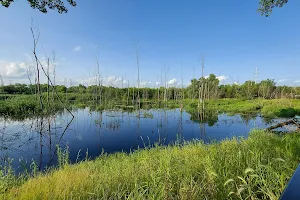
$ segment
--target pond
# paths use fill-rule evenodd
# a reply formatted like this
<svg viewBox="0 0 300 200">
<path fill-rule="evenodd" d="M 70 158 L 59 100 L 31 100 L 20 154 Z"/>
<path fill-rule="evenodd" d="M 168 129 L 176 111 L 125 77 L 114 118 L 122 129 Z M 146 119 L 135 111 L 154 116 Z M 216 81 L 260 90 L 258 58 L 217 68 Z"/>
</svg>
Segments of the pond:
<svg viewBox="0 0 300 200">
<path fill-rule="evenodd" d="M 33 160 L 41 170 L 57 164 L 56 150 L 58 146 L 64 149 L 68 148 L 70 162 L 75 162 L 83 159 L 87 156 L 92 159 L 98 156 L 103 152 L 110 153 L 123 151 L 128 152 L 141 148 L 148 147 L 156 143 L 163 145 L 171 144 L 175 142 L 195 140 L 201 140 L 206 143 L 214 141 L 218 141 L 236 136 L 241 136 L 246 137 L 251 129 L 256 128 L 265 128 L 281 120 L 281 119 L 272 120 L 268 121 L 259 116 L 217 114 L 216 112 L 196 113 L 190 114 L 184 111 L 178 109 L 168 110 L 161 109 L 155 110 L 144 110 L 128 112 L 109 110 L 98 112 L 91 111 L 88 108 L 73 110 L 74 120 L 69 112 L 60 112 L 53 116 L 41 118 L 35 118 L 18 121 L 10 119 L 0 119 L 0 153 L 1 165 L 7 162 L 8 157 L 12 159 L 11 164 L 16 172 L 20 172 L 29 167 Z"/>
</svg>

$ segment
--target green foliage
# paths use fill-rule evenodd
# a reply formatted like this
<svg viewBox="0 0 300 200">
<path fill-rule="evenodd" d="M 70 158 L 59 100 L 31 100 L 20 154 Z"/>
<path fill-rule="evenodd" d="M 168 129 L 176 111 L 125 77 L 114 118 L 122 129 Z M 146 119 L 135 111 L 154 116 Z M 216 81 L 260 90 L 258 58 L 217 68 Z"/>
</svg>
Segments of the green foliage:
<svg viewBox="0 0 300 200">
<path fill-rule="evenodd" d="M 286 109 L 281 109 L 278 114 L 279 117 L 284 117 L 288 118 L 293 117 L 299 113 L 300 113 L 300 112 L 293 108 L 284 108 Z"/>
<path fill-rule="evenodd" d="M 102 100 L 102 103 L 96 102 L 94 94 L 85 93 L 84 95 L 76 93 L 68 93 L 67 95 L 63 93 L 59 93 L 59 98 L 63 100 L 63 105 L 54 95 L 54 99 L 50 98 L 50 105 L 47 104 L 47 94 L 43 93 L 44 110 L 41 110 L 39 101 L 35 95 L 11 95 L 1 99 L 0 97 L 0 115 L 22 118 L 29 117 L 36 115 L 40 115 L 51 114 L 64 108 L 64 106 L 80 108 L 84 108 L 88 107 L 92 110 L 118 109 L 127 110 L 133 110 L 137 109 L 136 104 L 132 104 L 132 102 L 128 105 L 126 100 L 116 99 L 112 98 L 108 101 Z M 244 99 L 229 99 L 225 98 L 223 99 L 219 99 L 206 101 L 206 107 L 208 114 L 204 115 L 209 118 L 206 119 L 213 123 L 214 119 L 216 119 L 215 114 L 211 115 L 213 113 L 218 113 L 223 112 L 235 114 L 239 113 L 244 114 L 260 113 L 265 117 L 271 118 L 278 117 L 292 117 L 300 114 L 300 101 L 291 99 L 278 99 L 266 100 L 259 98 L 255 98 L 250 100 Z M 142 109 L 175 108 L 179 108 L 182 104 L 184 109 L 193 115 L 193 119 L 198 120 L 197 117 L 199 115 L 198 100 L 186 99 L 180 101 L 176 100 L 169 100 L 165 102 L 155 100 L 147 100 L 141 99 L 141 106 Z"/>
<path fill-rule="evenodd" d="M 191 85 L 190 85 L 186 88 L 188 95 L 189 93 L 190 98 L 198 98 L 199 96 L 199 92 L 204 91 L 209 91 L 207 92 L 206 92 L 205 99 L 217 98 L 218 96 L 219 85 L 219 81 L 214 74 L 210 74 L 207 78 L 199 78 L 198 80 L 196 79 L 191 80 Z"/>
<path fill-rule="evenodd" d="M 264 99 L 268 99 L 275 98 L 272 95 L 276 88 L 274 80 L 266 79 L 268 80 L 264 80 L 260 82 L 259 87 L 259 92 L 260 96 L 264 98 Z"/>
<path fill-rule="evenodd" d="M 191 120 L 199 123 L 206 123 L 210 126 L 213 126 L 218 120 L 218 112 L 214 110 L 197 111 L 193 110 L 190 110 L 187 112 L 191 114 Z"/>
<path fill-rule="evenodd" d="M 48 104 L 46 100 L 47 98 L 45 93 L 42 98 L 43 100 L 44 109 L 42 111 L 40 103 L 36 95 L 16 95 L 4 100 L 0 100 L 0 114 L 4 116 L 9 116 L 18 119 L 23 119 L 23 118 L 41 115 L 53 114 L 55 112 L 64 108 L 64 105 L 63 105 L 56 99 L 49 104 Z"/>
<path fill-rule="evenodd" d="M 267 17 L 270 16 L 274 7 L 281 7 L 289 1 L 287 0 L 260 0 L 259 5 L 260 3 L 260 7 L 258 8 L 258 12 L 262 13 L 260 14 L 265 16 Z"/>
<path fill-rule="evenodd" d="M 278 199 L 300 161 L 300 134 L 289 134 L 282 137 L 262 131 L 252 131 L 248 139 L 236 138 L 209 145 L 196 141 L 182 144 L 178 143 L 172 146 L 158 146 L 136 151 L 129 154 L 119 153 L 108 155 L 104 154 L 93 161 L 84 161 L 74 165 L 66 165 L 61 169 L 47 172 L 30 179 L 22 184 L 10 185 L 0 197 L 4 199 L 70 199 L 74 198 L 85 199 L 192 199 Z"/>
<path fill-rule="evenodd" d="M 282 100 L 265 100 L 261 102 L 263 106 L 262 107 L 261 112 L 264 117 L 274 118 L 275 117 L 293 117 L 300 114 L 300 101 L 298 100 L 280 99 Z"/>
<path fill-rule="evenodd" d="M 280 117 L 293 117 L 300 114 L 300 100 L 280 99 L 267 100 L 261 99 L 246 100 L 236 99 L 221 99 L 219 100 L 214 100 L 207 102 L 207 109 L 212 110 L 216 110 L 220 112 L 232 113 L 234 114 L 238 113 L 242 114 L 261 113 L 265 117 L 271 118 Z"/>
<path fill-rule="evenodd" d="M 150 101 L 159 101 L 163 102 L 173 100 L 177 101 L 182 101 L 185 99 L 199 99 L 199 92 L 204 91 L 204 99 L 234 98 L 247 99 L 251 100 L 257 98 L 271 99 L 278 98 L 294 98 L 300 95 L 300 87 L 276 86 L 274 80 L 269 79 L 263 80 L 259 83 L 256 83 L 250 80 L 246 81 L 243 85 L 233 84 L 219 85 L 219 81 L 214 74 L 210 74 L 209 77 L 190 80 L 192 84 L 185 88 L 181 88 L 171 87 L 167 88 L 165 96 L 165 88 L 139 88 L 141 101 L 145 102 Z M 113 87 L 92 85 L 87 87 L 83 85 L 67 87 L 63 85 L 56 85 L 55 90 L 60 94 L 62 98 L 71 100 L 80 99 L 81 103 L 86 103 L 83 101 L 93 101 L 97 104 L 107 104 L 108 101 L 112 101 L 125 103 L 126 101 L 127 106 L 137 104 L 138 88 L 117 88 Z M 36 85 L 15 84 L 13 85 L 0 86 L 0 92 L 4 94 L 14 95 L 19 94 L 36 94 Z M 47 92 L 48 88 L 47 84 L 41 84 L 40 87 L 43 93 Z M 50 86 L 50 93 L 55 93 L 53 88 Z"/>
<path fill-rule="evenodd" d="M 62 150 L 57 144 L 56 150 L 57 148 L 57 154 L 58 164 L 58 168 L 61 169 L 67 166 L 68 166 L 69 162 L 69 151 L 68 147 L 64 150 Z"/>
<path fill-rule="evenodd" d="M 68 12 L 67 8 L 64 5 L 65 0 L 27 0 L 30 5 L 33 9 L 37 9 L 43 13 L 47 13 L 47 9 L 57 10 L 60 13 L 64 13 Z M 9 7 L 11 3 L 15 2 L 13 1 L 15 0 L 0 0 L 0 3 L 5 7 Z M 73 0 L 67 0 L 68 3 L 72 6 L 76 6 L 76 2 Z"/>
</svg>

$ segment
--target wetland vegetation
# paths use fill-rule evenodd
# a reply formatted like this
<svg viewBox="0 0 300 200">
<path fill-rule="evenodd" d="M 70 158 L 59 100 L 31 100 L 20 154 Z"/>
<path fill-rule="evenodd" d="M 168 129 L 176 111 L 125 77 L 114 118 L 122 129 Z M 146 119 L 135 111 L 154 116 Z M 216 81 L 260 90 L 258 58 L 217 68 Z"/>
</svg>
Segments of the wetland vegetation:
<svg viewBox="0 0 300 200">
<path fill-rule="evenodd" d="M 40 43 L 40 33 L 32 17 L 30 31 L 32 38 L 30 54 L 25 53 L 27 61 L 18 64 L 0 61 L 0 199 L 184 199 L 188 200 L 199 199 L 279 199 L 300 160 L 300 88 L 296 76 L 289 86 L 282 84 L 292 79 L 280 79 L 277 84 L 274 79 L 264 79 L 273 69 L 272 63 L 282 68 L 290 65 L 297 66 L 291 50 L 284 48 L 290 37 L 296 45 L 293 34 L 297 34 L 296 20 L 290 28 L 278 18 L 272 23 L 291 31 L 288 36 L 275 29 L 276 34 L 267 32 L 264 27 L 272 27 L 270 21 L 245 23 L 256 18 L 251 15 L 242 16 L 248 11 L 241 11 L 230 2 L 208 4 L 210 1 L 202 1 L 199 5 L 185 4 L 159 2 L 155 8 L 146 1 L 130 3 L 130 8 L 119 2 L 102 9 L 103 1 L 95 1 L 92 7 L 87 4 L 80 8 L 87 11 L 70 18 L 60 18 L 64 27 L 59 27 L 54 15 L 49 22 L 39 16 L 40 22 L 50 27 L 45 47 L 52 43 L 61 45 L 61 51 L 68 55 L 63 45 L 69 46 L 79 42 L 85 43 L 85 51 L 78 56 L 82 48 L 79 44 L 73 48 L 70 61 L 56 55 L 54 51 L 50 54 Z M 18 37 L 24 38 L 25 32 L 11 27 L 13 16 L 20 17 L 18 27 L 23 27 L 22 18 L 16 14 L 3 16 L 3 35 L 0 39 L 4 44 L 4 51 L 0 46 L 1 55 L 11 58 L 13 46 L 20 48 L 20 42 L 14 34 L 22 32 Z M 61 14 L 78 5 L 75 0 L 37 1 L 27 0 L 31 7 L 42 13 L 54 10 Z M 234 67 L 251 66 L 268 64 L 269 69 L 264 71 L 263 79 L 259 79 L 257 66 L 253 77 L 242 70 L 237 76 L 242 76 L 244 83 L 231 79 L 235 70 L 228 61 L 243 57 Z M 190 60 L 200 48 L 226 69 L 206 69 L 205 56 L 201 54 L 196 64 L 189 61 L 183 68 L 183 62 L 176 59 L 177 55 Z M 288 0 L 260 0 L 258 10 L 261 15 L 269 16 L 274 8 L 284 6 Z M 133 37 L 150 38 L 155 34 L 156 40 L 147 40 L 139 49 L 139 40 L 135 44 L 135 51 L 125 48 L 133 38 L 122 41 L 128 36 Z M 70 74 L 82 73 L 82 68 L 92 65 L 93 69 L 87 78 L 72 81 Z M 200 30 L 193 29 L 194 25 L 186 23 L 190 14 L 189 22 L 193 22 L 196 16 L 204 13 L 199 19 L 212 20 L 205 24 L 202 20 Z M 57 76 L 57 67 L 65 63 L 69 69 L 60 69 L 68 79 Z M 0 0 L 1 6 L 7 8 L 16 3 L 12 0 Z M 120 77 L 107 77 L 107 71 L 111 66 Z M 231 8 L 241 16 L 219 15 L 224 10 L 231 12 Z M 96 51 L 95 62 L 90 65 L 91 47 Z M 254 34 L 245 39 L 244 30 L 253 30 Z M 110 41 L 99 46 L 93 43 L 98 39 Z M 103 16 L 109 16 L 113 23 L 102 22 Z M 152 14 L 147 16 L 147 10 L 155 10 L 156 22 Z M 213 17 L 205 10 L 210 7 L 214 9 Z M 255 28 L 252 24 L 259 25 L 259 35 L 255 35 Z M 225 75 L 208 74 L 218 70 Z M 273 35 L 278 46 L 271 46 Z M 11 43 L 17 41 L 18 45 L 4 43 L 10 38 Z M 127 58 L 134 57 L 135 70 L 131 67 L 134 63 Z M 278 38 L 285 38 L 284 44 L 280 44 Z M 159 41 L 158 33 L 166 36 Z M 152 81 L 144 80 L 140 73 L 144 70 L 143 76 Z M 219 28 L 209 32 L 212 25 Z M 74 29 L 74 22 L 82 23 Z M 161 67 L 159 62 L 170 63 Z M 100 33 L 94 30 L 97 23 Z M 195 76 L 195 68 L 201 72 Z M 158 41 L 159 45 L 148 45 Z M 267 50 L 275 61 L 263 50 Z M 138 25 L 136 30 L 131 21 Z M 216 10 L 220 3 L 222 10 Z M 177 21 L 163 21 L 169 18 Z M 122 66 L 129 67 L 122 72 Z M 120 6 L 123 10 L 113 10 Z M 97 15 L 89 15 L 93 10 Z M 137 19 L 142 19 L 141 27 Z M 14 33 L 6 33 L 6 28 Z M 147 47 L 149 55 L 144 54 Z M 178 75 L 179 69 L 180 62 L 180 80 Z M 251 59 L 258 63 L 250 63 Z"/>
<path fill-rule="evenodd" d="M 136 88 L 117 88 L 102 86 L 74 86 L 70 88 L 55 86 L 64 89 L 53 95 L 53 90 L 47 91 L 51 87 L 45 86 L 40 96 L 26 92 L 7 92 L 6 86 L 2 86 L 2 97 L 0 101 L 1 125 L 1 150 L 3 154 L 1 164 L 0 196 L 4 199 L 46 199 L 51 198 L 60 199 L 64 198 L 121 199 L 216 199 L 230 198 L 235 199 L 275 199 L 279 198 L 300 159 L 300 139 L 298 133 L 291 133 L 283 136 L 257 129 L 263 129 L 268 126 L 299 114 L 300 101 L 292 97 L 298 92 L 298 88 L 287 88 L 286 93 L 274 86 L 273 96 L 279 95 L 274 91 L 280 91 L 281 98 L 264 97 L 257 91 L 259 95 L 250 97 L 237 95 L 243 93 L 242 86 L 235 90 L 236 94 L 222 97 L 222 87 L 217 83 L 214 90 L 204 98 L 199 99 L 200 89 L 192 91 L 193 85 L 186 88 L 140 88 L 140 94 Z M 232 85 L 226 87 L 235 88 L 239 86 Z M 26 90 L 31 86 L 23 85 Z M 11 88 L 19 86 L 10 84 Z M 42 110 L 40 101 L 44 104 Z M 103 91 L 98 94 L 94 91 Z"/>
<path fill-rule="evenodd" d="M 86 160 L 73 165 L 68 164 L 67 152 L 59 151 L 60 157 L 60 162 L 57 168 L 42 174 L 38 172 L 15 177 L 9 168 L 4 171 L 6 175 L 1 179 L 0 186 L 2 199 L 68 199 L 72 198 L 91 199 L 222 199 L 226 198 L 233 199 L 278 199 L 295 169 L 300 161 L 300 134 L 291 134 L 279 136 L 268 132 L 253 130 L 248 139 L 236 138 L 225 140 L 219 143 L 205 144 L 200 141 L 187 142 L 168 146 L 158 146 L 135 151 L 130 153 L 102 154 L 93 161 Z"/>
</svg>

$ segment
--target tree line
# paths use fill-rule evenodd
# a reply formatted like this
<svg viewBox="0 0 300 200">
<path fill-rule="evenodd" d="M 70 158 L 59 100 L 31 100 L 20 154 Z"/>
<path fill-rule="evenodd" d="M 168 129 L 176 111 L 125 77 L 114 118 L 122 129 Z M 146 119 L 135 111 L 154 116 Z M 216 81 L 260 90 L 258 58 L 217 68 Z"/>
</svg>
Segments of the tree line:
<svg viewBox="0 0 300 200">
<path fill-rule="evenodd" d="M 55 89 L 58 93 L 84 95 L 88 94 L 90 98 L 99 101 L 106 99 L 106 100 L 115 99 L 126 101 L 138 101 L 139 97 L 145 101 L 150 100 L 166 101 L 171 100 L 193 99 L 201 102 L 212 99 L 229 98 L 254 99 L 255 98 L 271 99 L 286 98 L 297 98 L 300 94 L 300 87 L 282 86 L 277 86 L 274 80 L 269 79 L 261 81 L 257 83 L 253 81 L 249 80 L 241 84 L 221 84 L 214 74 L 211 74 L 207 77 L 202 77 L 198 79 L 192 79 L 188 87 L 168 87 L 168 86 L 156 88 L 150 88 L 146 87 L 142 88 L 131 87 L 121 88 L 109 86 L 95 85 L 86 86 L 81 84 L 74 86 L 67 87 L 64 85 L 54 85 L 55 88 L 51 87 L 47 84 L 40 84 L 39 89 L 36 84 L 22 84 L 18 83 L 14 84 L 0 86 L 0 93 L 9 95 L 28 94 L 26 95 L 36 94 L 38 89 L 42 92 L 51 92 Z"/>
</svg>

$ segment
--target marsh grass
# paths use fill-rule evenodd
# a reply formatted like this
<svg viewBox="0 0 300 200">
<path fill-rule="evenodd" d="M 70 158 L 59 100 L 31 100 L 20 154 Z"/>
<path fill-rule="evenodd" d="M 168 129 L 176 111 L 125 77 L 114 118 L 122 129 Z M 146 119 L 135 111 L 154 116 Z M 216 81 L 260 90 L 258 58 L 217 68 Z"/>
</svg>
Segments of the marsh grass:
<svg viewBox="0 0 300 200">
<path fill-rule="evenodd" d="M 66 160 L 66 155 L 62 160 L 60 168 L 19 181 L 12 181 L 1 190 L 1 199 L 278 199 L 297 166 L 300 160 L 300 134 L 289 134 L 282 137 L 262 131 L 255 130 L 251 132 L 248 139 L 236 138 L 208 145 L 198 141 L 179 143 L 175 145 L 163 146 L 156 145 L 155 147 L 138 150 L 128 154 L 124 153 L 117 153 L 109 155 L 103 154 L 93 161 L 84 161 L 71 166 Z M 65 155 L 68 151 L 59 153 Z M 11 176 L 12 180 L 18 178 Z M 0 178 L 2 182 L 7 179 Z"/>
<path fill-rule="evenodd" d="M 219 112 L 225 112 L 229 114 L 249 114 L 258 113 L 262 114 L 262 116 L 270 118 L 281 117 L 285 117 L 290 118 L 300 114 L 300 100 L 282 99 L 265 100 L 261 99 L 248 100 L 236 99 L 219 99 L 217 100 L 212 100 L 207 103 L 207 109 L 212 110 L 216 110 Z M 188 110 L 195 110 L 195 103 L 193 104 L 192 102 L 187 105 Z"/>
<path fill-rule="evenodd" d="M 63 105 L 57 100 L 52 102 L 49 105 L 45 102 L 44 103 L 44 108 L 45 109 L 41 110 L 39 101 L 37 100 L 36 96 L 32 95 L 18 95 L 11 98 L 5 100 L 0 100 L 0 114 L 3 116 L 7 116 L 11 117 L 15 119 L 23 119 L 27 117 L 38 116 L 47 115 L 52 114 L 58 111 L 63 109 L 65 105 Z M 43 97 L 44 102 L 46 98 L 45 94 Z"/>
<path fill-rule="evenodd" d="M 52 101 L 49 109 L 45 103 L 45 108 L 42 112 L 40 109 L 40 104 L 34 95 L 15 95 L 5 100 L 0 100 L 0 115 L 23 117 L 47 113 L 50 111 L 54 112 L 60 110 L 65 106 L 80 108 L 88 107 L 92 110 L 100 111 L 110 109 L 121 109 L 125 111 L 133 111 L 139 108 L 135 105 L 127 105 L 127 101 L 120 99 L 111 99 L 104 104 L 96 103 L 91 94 L 87 94 L 83 95 L 74 93 L 68 93 L 67 99 L 64 93 L 59 93 L 59 98 L 64 101 L 64 106 L 59 102 L 57 98 Z M 296 99 L 275 99 L 271 100 L 255 99 L 251 100 L 237 99 L 218 99 L 214 100 L 206 101 L 206 110 L 214 110 L 220 112 L 225 112 L 229 114 L 249 114 L 260 113 L 265 117 L 271 118 L 280 117 L 293 117 L 296 115 L 300 115 L 300 101 Z M 141 99 L 140 105 L 142 109 L 148 110 L 149 109 L 155 109 L 166 108 L 168 109 L 179 108 L 182 103 L 184 108 L 187 112 L 195 112 L 199 110 L 197 102 L 196 102 L 191 99 L 185 99 L 180 101 L 172 100 L 165 102 L 154 100 L 149 101 Z M 43 98 L 46 99 L 46 94 L 43 94 Z"/>
</svg>

